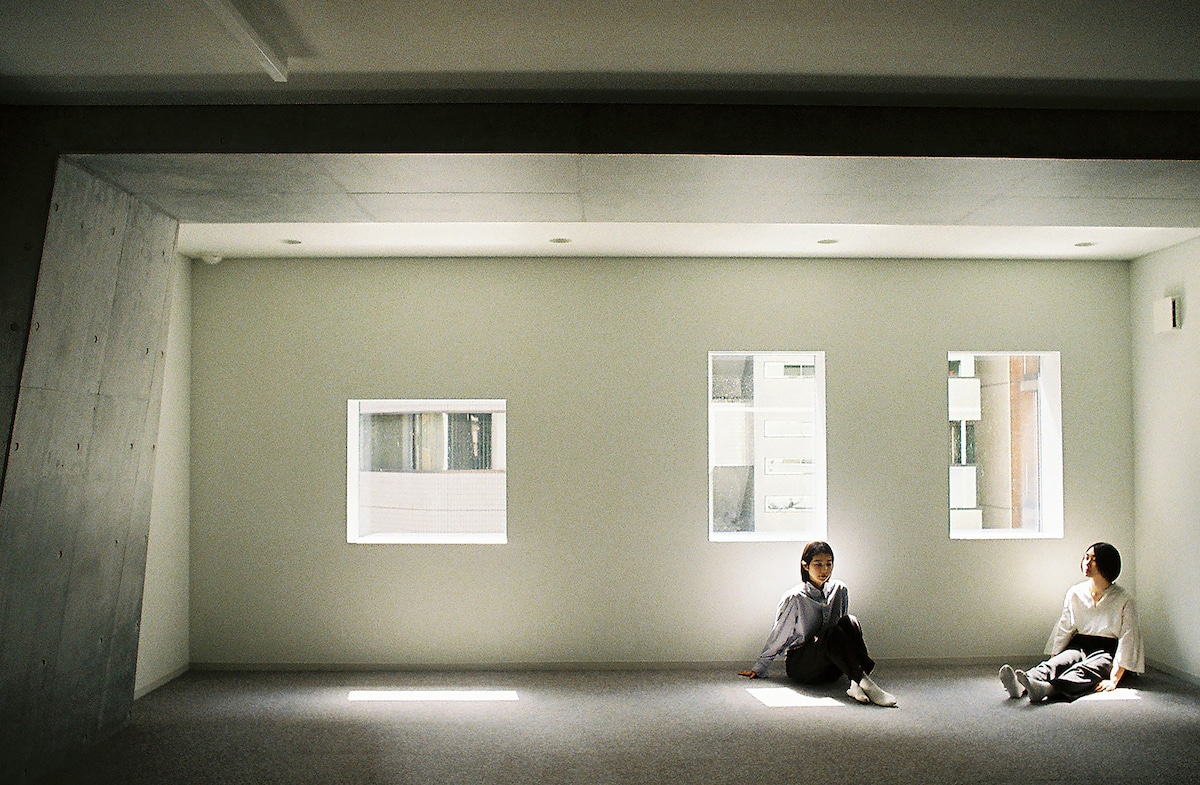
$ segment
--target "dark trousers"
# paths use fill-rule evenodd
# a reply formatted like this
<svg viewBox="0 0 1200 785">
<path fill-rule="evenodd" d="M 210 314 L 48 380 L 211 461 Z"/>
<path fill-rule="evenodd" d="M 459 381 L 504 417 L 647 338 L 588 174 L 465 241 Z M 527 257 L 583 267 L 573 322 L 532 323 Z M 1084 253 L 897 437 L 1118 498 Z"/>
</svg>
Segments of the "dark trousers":
<svg viewBox="0 0 1200 785">
<path fill-rule="evenodd" d="M 1041 663 L 1028 671 L 1028 675 L 1032 678 L 1048 682 L 1065 698 L 1073 699 L 1095 691 L 1096 686 L 1111 675 L 1116 644 L 1116 639 L 1081 635 L 1075 635 L 1062 652 Z"/>
<path fill-rule="evenodd" d="M 875 664 L 868 654 L 859 622 L 854 616 L 848 615 L 822 630 L 810 640 L 789 650 L 786 655 L 785 665 L 788 678 L 801 684 L 817 684 L 835 681 L 844 674 L 856 682 L 872 671 Z"/>
</svg>

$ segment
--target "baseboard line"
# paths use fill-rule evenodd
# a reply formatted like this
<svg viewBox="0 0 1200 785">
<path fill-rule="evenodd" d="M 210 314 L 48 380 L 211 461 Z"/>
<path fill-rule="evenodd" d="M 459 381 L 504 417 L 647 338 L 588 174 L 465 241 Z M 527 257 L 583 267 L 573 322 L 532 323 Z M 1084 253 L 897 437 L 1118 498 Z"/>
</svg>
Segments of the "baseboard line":
<svg viewBox="0 0 1200 785">
<path fill-rule="evenodd" d="M 686 670 L 745 669 L 750 661 L 672 661 L 668 662 L 618 661 L 608 662 L 569 661 L 563 662 L 445 663 L 294 663 L 282 662 L 260 663 L 224 662 L 192 662 L 191 671 L 226 671 L 337 672 L 376 671 L 411 672 L 443 671 L 464 672 L 477 671 L 481 672 L 498 671 L 518 672 L 525 671 L 579 671 Z"/>
<path fill-rule="evenodd" d="M 643 661 L 597 662 L 590 661 L 491 663 L 309 663 L 284 662 L 256 663 L 230 662 L 194 662 L 138 691 L 135 699 L 151 692 L 190 671 L 205 672 L 373 672 L 540 672 L 576 671 L 587 672 L 622 671 L 724 670 L 735 672 L 746 669 L 751 663 L 747 661 L 689 661 L 651 662 Z M 1013 655 L 931 658 L 882 658 L 877 660 L 877 666 L 900 669 L 973 666 L 991 669 L 1001 664 L 1032 665 L 1044 658 L 1043 654 L 1022 653 Z M 1147 660 L 1147 667 L 1192 684 L 1200 685 L 1200 676 L 1155 660 Z"/>
<path fill-rule="evenodd" d="M 148 694 L 174 680 L 185 674 L 190 669 L 190 665 L 185 665 L 135 690 L 134 699 L 136 700 Z"/>
<path fill-rule="evenodd" d="M 1185 670 L 1180 669 L 1152 659 L 1148 659 L 1147 662 L 1148 667 L 1165 673 L 1183 681 L 1196 685 L 1200 685 L 1200 677 Z"/>
<path fill-rule="evenodd" d="M 330 672 L 379 671 L 412 672 L 445 671 L 487 671 L 532 672 L 542 671 L 719 670 L 739 671 L 750 667 L 752 659 L 731 661 L 576 661 L 554 662 L 468 663 L 363 663 L 231 662 L 192 662 L 190 670 L 215 672 L 228 671 Z M 878 665 L 901 667 L 977 666 L 999 667 L 1003 662 L 1022 663 L 1035 663 L 1043 656 L 1035 653 L 1007 656 L 932 658 L 877 658 Z"/>
</svg>

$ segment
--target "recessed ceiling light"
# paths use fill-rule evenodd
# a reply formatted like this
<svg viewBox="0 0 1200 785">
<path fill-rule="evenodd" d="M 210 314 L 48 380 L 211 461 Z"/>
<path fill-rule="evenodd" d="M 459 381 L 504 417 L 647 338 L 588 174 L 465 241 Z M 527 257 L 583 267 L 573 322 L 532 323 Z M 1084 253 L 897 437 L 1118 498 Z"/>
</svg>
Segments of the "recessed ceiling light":
<svg viewBox="0 0 1200 785">
<path fill-rule="evenodd" d="M 286 238 L 281 240 L 282 244 L 293 245 L 298 245 L 302 244 L 302 240 Z"/>
<path fill-rule="evenodd" d="M 1092 241 L 1085 241 L 1081 242 L 1075 243 L 1075 247 L 1085 248 L 1090 247 L 1097 245 L 1097 243 Z"/>
<path fill-rule="evenodd" d="M 828 245 L 835 244 L 839 242 L 837 239 L 831 238 L 822 239 L 815 241 L 819 244 Z"/>
<path fill-rule="evenodd" d="M 550 238 L 549 242 L 556 244 L 567 244 L 571 242 L 571 238 L 560 237 Z"/>
</svg>

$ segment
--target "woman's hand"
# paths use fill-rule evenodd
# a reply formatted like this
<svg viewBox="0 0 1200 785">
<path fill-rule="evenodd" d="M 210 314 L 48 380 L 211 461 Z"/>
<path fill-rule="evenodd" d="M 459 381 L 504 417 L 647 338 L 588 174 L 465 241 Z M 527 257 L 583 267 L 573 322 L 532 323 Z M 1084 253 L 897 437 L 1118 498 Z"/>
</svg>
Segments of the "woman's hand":
<svg viewBox="0 0 1200 785">
<path fill-rule="evenodd" d="M 1102 681 L 1096 686 L 1096 692 L 1104 692 L 1116 689 L 1121 679 L 1124 675 L 1126 671 L 1124 667 L 1115 667 L 1109 678 Z"/>
<path fill-rule="evenodd" d="M 758 678 L 762 678 L 756 673 L 752 670 L 740 671 L 739 674 L 740 676 L 752 679 Z"/>
</svg>

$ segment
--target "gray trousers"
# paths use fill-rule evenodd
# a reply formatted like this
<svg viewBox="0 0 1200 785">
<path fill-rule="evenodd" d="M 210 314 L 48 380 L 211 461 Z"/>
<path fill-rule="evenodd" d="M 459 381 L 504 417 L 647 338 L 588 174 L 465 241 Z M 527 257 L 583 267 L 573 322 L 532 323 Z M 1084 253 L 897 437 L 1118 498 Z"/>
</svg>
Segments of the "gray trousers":
<svg viewBox="0 0 1200 785">
<path fill-rule="evenodd" d="M 1113 654 L 1103 650 L 1096 650 L 1089 653 L 1080 648 L 1069 648 L 1034 667 L 1027 672 L 1031 678 L 1048 682 L 1063 696 L 1070 700 L 1095 691 L 1096 686 L 1111 675 L 1113 663 Z"/>
</svg>

